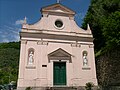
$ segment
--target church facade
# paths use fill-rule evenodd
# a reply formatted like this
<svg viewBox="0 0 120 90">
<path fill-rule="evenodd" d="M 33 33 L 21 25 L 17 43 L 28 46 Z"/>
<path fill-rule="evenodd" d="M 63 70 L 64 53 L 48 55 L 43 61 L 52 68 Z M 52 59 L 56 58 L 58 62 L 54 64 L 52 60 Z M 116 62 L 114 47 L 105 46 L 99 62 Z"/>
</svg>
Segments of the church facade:
<svg viewBox="0 0 120 90">
<path fill-rule="evenodd" d="M 85 84 L 89 82 L 93 82 L 95 86 L 97 84 L 96 71 L 95 62 L 93 38 L 89 25 L 88 26 L 87 30 L 83 30 L 83 29 L 78 27 L 74 19 L 75 12 L 68 8 L 60 4 L 55 4 L 45 7 L 44 6 L 41 10 L 42 15 L 41 19 L 37 22 L 33 24 L 27 24 L 26 19 L 24 21 L 21 32 L 20 31 L 21 44 L 20 59 L 19 66 L 18 87 L 17 85 L 18 90 L 23 90 L 27 87 L 52 87 L 57 86 L 72 87 L 85 86 Z"/>
</svg>

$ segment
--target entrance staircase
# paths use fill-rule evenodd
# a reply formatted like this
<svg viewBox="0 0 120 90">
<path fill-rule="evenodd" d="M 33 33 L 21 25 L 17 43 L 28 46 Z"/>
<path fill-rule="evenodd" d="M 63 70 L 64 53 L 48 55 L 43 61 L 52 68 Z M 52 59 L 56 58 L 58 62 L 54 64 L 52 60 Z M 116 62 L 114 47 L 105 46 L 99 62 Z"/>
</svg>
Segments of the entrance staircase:
<svg viewBox="0 0 120 90">
<path fill-rule="evenodd" d="M 77 87 L 61 87 L 57 86 L 55 87 L 38 87 L 30 89 L 32 90 L 86 90 L 85 87 L 81 86 Z M 97 87 L 93 87 L 92 90 L 98 90 L 98 88 Z M 21 90 L 22 90 L 22 89 L 21 88 Z"/>
</svg>

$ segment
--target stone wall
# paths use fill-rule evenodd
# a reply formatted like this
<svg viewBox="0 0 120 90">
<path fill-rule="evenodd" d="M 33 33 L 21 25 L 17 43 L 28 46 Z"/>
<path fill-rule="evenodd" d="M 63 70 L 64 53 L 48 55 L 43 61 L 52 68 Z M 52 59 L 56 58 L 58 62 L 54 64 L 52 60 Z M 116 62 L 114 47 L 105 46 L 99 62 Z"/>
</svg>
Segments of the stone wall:
<svg viewBox="0 0 120 90">
<path fill-rule="evenodd" d="M 120 85 L 120 46 L 115 48 L 111 50 L 110 50 L 99 57 L 96 58 L 97 75 L 99 85 L 106 86 L 113 86 Z"/>
</svg>

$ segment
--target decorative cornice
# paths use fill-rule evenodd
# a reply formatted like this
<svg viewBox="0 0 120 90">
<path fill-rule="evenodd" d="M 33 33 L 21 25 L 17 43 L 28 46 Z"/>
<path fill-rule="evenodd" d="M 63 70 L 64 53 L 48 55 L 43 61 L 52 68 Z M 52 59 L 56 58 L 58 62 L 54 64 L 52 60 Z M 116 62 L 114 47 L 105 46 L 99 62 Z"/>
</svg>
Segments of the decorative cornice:
<svg viewBox="0 0 120 90">
<path fill-rule="evenodd" d="M 59 30 L 57 31 L 57 30 L 55 31 L 54 29 L 52 30 L 52 29 L 45 30 L 45 29 L 30 29 L 30 28 L 22 28 L 23 29 L 23 32 L 26 32 L 27 33 L 28 32 L 29 33 L 35 32 L 35 33 L 41 33 L 41 32 L 52 32 L 53 33 L 53 32 L 56 32 L 56 33 L 65 33 L 65 34 L 73 33 L 73 34 L 77 34 L 78 35 L 78 34 L 82 34 L 82 35 L 93 35 L 89 33 L 67 32 L 67 31 L 61 31 Z M 20 32 L 21 34 L 22 32 Z M 28 31 L 26 32 L 26 31 Z"/>
<path fill-rule="evenodd" d="M 67 8 L 67 7 L 60 4 L 52 4 L 54 5 L 47 6 L 42 8 L 41 11 L 44 12 L 51 12 L 49 11 L 55 12 L 54 8 L 58 8 L 63 10 L 64 12 L 65 13 L 69 14 L 73 14 L 74 16 L 75 12 L 69 8 Z M 62 13 L 63 13 L 63 12 L 59 12 Z"/>
<path fill-rule="evenodd" d="M 26 41 L 27 44 L 28 41 L 32 41 L 37 43 L 37 45 L 48 45 L 50 43 L 60 43 L 69 44 L 73 47 L 81 47 L 81 45 L 88 45 L 90 47 L 88 48 L 93 48 L 95 46 L 93 44 L 87 43 L 79 43 L 81 42 L 76 43 L 73 41 L 63 41 L 49 40 L 33 40 L 23 39 L 21 40 Z"/>
<path fill-rule="evenodd" d="M 59 40 L 63 40 L 76 41 L 90 42 L 93 42 L 94 38 L 92 37 L 88 37 L 78 36 L 70 35 L 56 34 L 46 33 L 40 32 L 42 33 L 30 32 L 21 32 L 20 35 L 21 37 L 25 37 L 36 38 L 51 39 Z"/>
</svg>

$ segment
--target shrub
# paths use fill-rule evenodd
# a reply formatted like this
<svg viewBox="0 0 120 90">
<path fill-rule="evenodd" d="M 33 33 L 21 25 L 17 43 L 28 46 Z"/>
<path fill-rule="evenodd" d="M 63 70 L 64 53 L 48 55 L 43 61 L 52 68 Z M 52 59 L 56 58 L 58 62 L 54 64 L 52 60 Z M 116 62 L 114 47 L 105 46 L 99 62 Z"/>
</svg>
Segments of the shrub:
<svg viewBox="0 0 120 90">
<path fill-rule="evenodd" d="M 92 90 L 92 87 L 95 85 L 91 82 L 86 83 L 86 87 L 85 85 L 86 90 Z"/>
<path fill-rule="evenodd" d="M 32 87 L 26 87 L 26 89 L 24 90 L 32 90 Z"/>
</svg>

